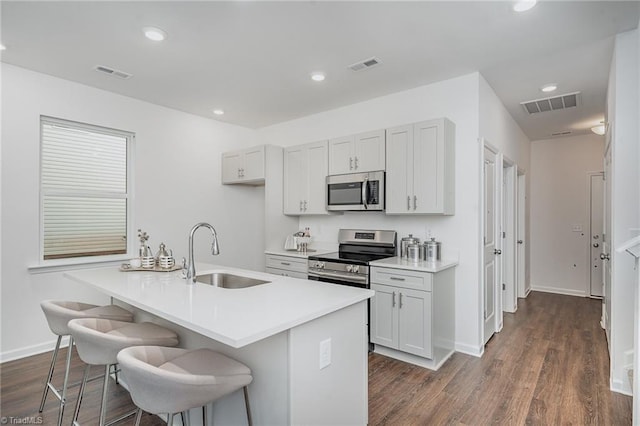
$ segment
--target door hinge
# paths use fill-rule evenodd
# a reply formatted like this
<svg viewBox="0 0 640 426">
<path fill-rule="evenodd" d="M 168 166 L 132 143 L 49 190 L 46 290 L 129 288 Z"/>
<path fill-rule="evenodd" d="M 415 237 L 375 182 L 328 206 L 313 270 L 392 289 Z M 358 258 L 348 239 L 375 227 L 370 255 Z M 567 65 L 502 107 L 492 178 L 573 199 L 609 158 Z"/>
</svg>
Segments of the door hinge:
<svg viewBox="0 0 640 426">
<path fill-rule="evenodd" d="M 504 282 L 502 285 L 502 290 L 505 291 L 506 289 L 506 285 Z"/>
</svg>

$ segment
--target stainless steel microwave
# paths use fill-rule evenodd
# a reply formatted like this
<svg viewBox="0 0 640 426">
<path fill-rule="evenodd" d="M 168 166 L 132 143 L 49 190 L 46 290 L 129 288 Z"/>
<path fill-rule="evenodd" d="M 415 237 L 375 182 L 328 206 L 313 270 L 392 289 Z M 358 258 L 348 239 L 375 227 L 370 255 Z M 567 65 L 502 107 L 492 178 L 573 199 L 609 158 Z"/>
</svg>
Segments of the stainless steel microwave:
<svg viewBox="0 0 640 426">
<path fill-rule="evenodd" d="M 328 211 L 383 211 L 385 207 L 385 171 L 375 171 L 377 172 L 347 174 L 341 175 L 334 175 L 326 177 L 327 187 L 327 200 L 326 205 Z"/>
</svg>

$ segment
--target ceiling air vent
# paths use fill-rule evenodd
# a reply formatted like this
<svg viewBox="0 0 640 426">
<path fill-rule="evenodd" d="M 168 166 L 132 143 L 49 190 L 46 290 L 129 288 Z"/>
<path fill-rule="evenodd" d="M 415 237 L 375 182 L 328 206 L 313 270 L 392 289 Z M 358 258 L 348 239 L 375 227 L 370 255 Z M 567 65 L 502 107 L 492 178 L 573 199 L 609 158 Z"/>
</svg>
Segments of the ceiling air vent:
<svg viewBox="0 0 640 426">
<path fill-rule="evenodd" d="M 360 71 L 362 70 L 371 68 L 380 64 L 381 62 L 378 58 L 374 57 L 373 57 L 366 59 L 353 64 L 348 67 L 349 68 L 353 71 Z"/>
<path fill-rule="evenodd" d="M 97 65 L 94 69 L 99 72 L 115 77 L 122 79 L 128 79 L 132 77 L 132 74 L 110 68 L 105 66 Z"/>
<path fill-rule="evenodd" d="M 546 98 L 522 102 L 520 103 L 529 115 L 548 111 L 553 111 L 577 107 L 579 103 L 580 96 L 580 92 L 566 94 L 547 98 Z"/>
<path fill-rule="evenodd" d="M 562 131 L 560 132 L 552 133 L 551 136 L 566 136 L 571 134 L 573 132 L 569 131 Z"/>
</svg>

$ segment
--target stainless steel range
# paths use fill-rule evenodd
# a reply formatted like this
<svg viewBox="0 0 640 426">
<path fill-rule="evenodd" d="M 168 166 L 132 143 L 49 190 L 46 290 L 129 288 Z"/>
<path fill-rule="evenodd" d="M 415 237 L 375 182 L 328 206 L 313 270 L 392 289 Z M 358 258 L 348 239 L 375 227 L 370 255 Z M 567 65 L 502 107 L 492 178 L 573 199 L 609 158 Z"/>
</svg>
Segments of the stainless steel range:
<svg viewBox="0 0 640 426">
<path fill-rule="evenodd" d="M 379 230 L 341 229 L 338 236 L 339 246 L 339 252 L 309 256 L 308 261 L 308 279 L 363 288 L 369 288 L 369 262 L 380 259 L 394 256 L 396 252 L 396 242 L 397 236 L 395 231 Z"/>
</svg>

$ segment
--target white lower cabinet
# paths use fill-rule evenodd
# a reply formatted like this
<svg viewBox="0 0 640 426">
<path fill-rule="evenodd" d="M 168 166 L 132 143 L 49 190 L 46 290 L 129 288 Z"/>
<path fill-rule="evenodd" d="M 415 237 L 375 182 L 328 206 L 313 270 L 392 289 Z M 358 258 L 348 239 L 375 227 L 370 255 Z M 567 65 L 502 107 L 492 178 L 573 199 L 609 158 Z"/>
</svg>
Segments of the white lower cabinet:
<svg viewBox="0 0 640 426">
<path fill-rule="evenodd" d="M 430 368 L 437 369 L 453 352 L 455 335 L 454 296 L 454 268 L 435 273 L 371 266 L 371 289 L 375 291 L 375 296 L 371 299 L 370 312 L 370 341 L 376 345 L 376 352 Z"/>
<path fill-rule="evenodd" d="M 306 258 L 294 257 L 295 256 L 272 255 L 267 254 L 266 257 L 266 267 L 265 271 L 268 273 L 295 278 L 307 279 L 308 266 Z"/>
</svg>

